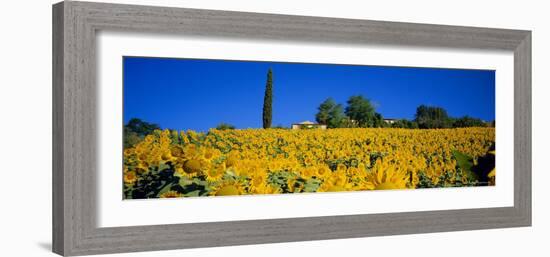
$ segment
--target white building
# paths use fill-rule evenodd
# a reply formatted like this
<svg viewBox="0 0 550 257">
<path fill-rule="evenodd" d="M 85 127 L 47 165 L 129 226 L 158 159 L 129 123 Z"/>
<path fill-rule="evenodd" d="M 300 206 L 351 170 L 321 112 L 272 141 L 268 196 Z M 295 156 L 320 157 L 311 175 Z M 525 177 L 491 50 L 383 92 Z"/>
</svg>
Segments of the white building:
<svg viewBox="0 0 550 257">
<path fill-rule="evenodd" d="M 384 117 L 383 121 L 388 124 L 392 124 L 398 121 L 400 119 L 385 118 Z"/>
<path fill-rule="evenodd" d="M 291 129 L 295 130 L 302 129 L 325 129 L 328 127 L 325 125 L 316 123 L 309 121 L 303 121 L 303 122 L 292 124 Z"/>
</svg>

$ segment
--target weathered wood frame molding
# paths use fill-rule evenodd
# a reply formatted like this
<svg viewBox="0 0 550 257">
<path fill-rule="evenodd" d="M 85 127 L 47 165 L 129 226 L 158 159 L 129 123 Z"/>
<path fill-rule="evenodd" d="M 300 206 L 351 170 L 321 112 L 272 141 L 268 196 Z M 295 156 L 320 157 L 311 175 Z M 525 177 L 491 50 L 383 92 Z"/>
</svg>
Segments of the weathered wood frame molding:
<svg viewBox="0 0 550 257">
<path fill-rule="evenodd" d="M 376 21 L 235 12 L 98 3 L 66 1 L 53 5 L 53 251 L 62 255 L 79 255 L 252 244 L 420 233 L 531 226 L 531 31 L 434 25 Z M 357 44 L 377 44 L 491 50 L 506 50 L 514 52 L 514 134 L 514 206 L 510 207 L 398 213 L 239 221 L 187 224 L 102 228 L 96 227 L 96 114 L 96 34 L 99 30 L 162 33 L 254 39 Z"/>
</svg>

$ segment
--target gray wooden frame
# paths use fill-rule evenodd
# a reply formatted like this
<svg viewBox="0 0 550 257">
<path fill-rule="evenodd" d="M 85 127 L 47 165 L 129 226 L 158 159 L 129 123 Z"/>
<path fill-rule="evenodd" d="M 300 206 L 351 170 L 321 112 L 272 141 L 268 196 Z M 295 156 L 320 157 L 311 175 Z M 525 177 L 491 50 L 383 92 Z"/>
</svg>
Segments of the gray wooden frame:
<svg viewBox="0 0 550 257">
<path fill-rule="evenodd" d="M 419 233 L 527 226 L 531 225 L 531 31 L 450 26 L 282 15 L 143 6 L 66 1 L 53 5 L 53 251 L 62 255 L 78 255 L 251 244 Z M 96 32 L 100 30 L 163 33 L 205 36 L 230 37 L 309 42 L 339 42 L 351 44 L 383 44 L 413 46 L 494 50 L 514 51 L 514 134 L 514 206 L 510 207 L 400 213 L 336 216 L 221 222 L 104 228 L 96 227 L 96 97 Z"/>
</svg>

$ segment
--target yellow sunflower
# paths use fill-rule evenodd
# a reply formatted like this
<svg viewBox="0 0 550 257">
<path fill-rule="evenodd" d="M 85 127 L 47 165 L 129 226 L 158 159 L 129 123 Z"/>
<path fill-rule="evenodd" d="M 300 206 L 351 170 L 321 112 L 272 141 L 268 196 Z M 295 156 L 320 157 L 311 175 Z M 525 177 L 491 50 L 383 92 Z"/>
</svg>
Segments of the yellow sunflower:
<svg viewBox="0 0 550 257">
<path fill-rule="evenodd" d="M 346 172 L 347 168 L 347 166 L 343 164 L 338 164 L 337 167 L 337 172 Z"/>
<path fill-rule="evenodd" d="M 274 186 L 269 184 L 268 184 L 265 183 L 261 185 L 252 189 L 252 193 L 257 194 L 277 194 L 281 193 L 281 192 L 280 188 Z"/>
<path fill-rule="evenodd" d="M 354 189 L 357 190 L 371 190 L 375 189 L 375 188 L 374 184 L 370 182 L 365 180 L 361 180 L 355 187 Z"/>
<path fill-rule="evenodd" d="M 124 148 L 123 154 L 124 152 L 124 156 L 129 156 L 135 154 L 135 149 L 133 148 L 126 148 L 125 150 Z"/>
<path fill-rule="evenodd" d="M 371 172 L 367 174 L 367 181 L 373 184 L 375 190 L 403 189 L 407 189 L 407 183 L 408 179 L 407 172 L 403 170 L 399 170 L 395 165 L 392 165 L 386 162 L 382 162 L 379 160 L 377 160 L 375 167 Z"/>
<path fill-rule="evenodd" d="M 173 156 L 172 155 L 170 150 L 167 149 L 163 151 L 162 152 L 160 156 L 161 160 L 164 161 L 169 161 L 177 159 Z"/>
<path fill-rule="evenodd" d="M 163 198 L 176 198 L 183 197 L 184 195 L 176 191 L 168 191 L 163 193 L 158 197 Z"/>
<path fill-rule="evenodd" d="M 197 146 L 193 144 L 190 144 L 186 146 L 184 150 L 184 156 L 187 158 L 192 159 L 196 158 L 200 156 L 200 152 Z"/>
<path fill-rule="evenodd" d="M 198 159 L 191 159 L 184 162 L 183 169 L 187 174 L 193 174 L 201 172 L 204 168 L 205 164 L 202 160 Z"/>
<path fill-rule="evenodd" d="M 317 190 L 317 192 L 335 192 L 346 191 L 346 189 L 342 186 L 335 184 L 330 180 L 325 180 Z"/>
<path fill-rule="evenodd" d="M 318 178 L 322 178 L 331 174 L 331 170 L 325 165 L 321 165 L 323 166 L 319 166 L 316 171 L 316 175 Z"/>
<path fill-rule="evenodd" d="M 182 158 L 184 157 L 184 150 L 181 146 L 177 145 L 174 145 L 170 147 L 171 155 L 175 157 Z"/>
<path fill-rule="evenodd" d="M 340 169 L 337 171 L 333 172 L 328 176 L 326 178 L 317 191 L 320 192 L 333 192 L 346 191 L 352 187 L 352 186 L 353 185 L 348 183 L 348 179 L 346 173 L 344 169 Z"/>
<path fill-rule="evenodd" d="M 260 172 L 255 174 L 254 174 L 250 182 L 250 186 L 253 188 L 258 188 L 264 186 L 266 182 L 267 176 L 267 174 L 265 173 Z"/>
<path fill-rule="evenodd" d="M 302 177 L 308 179 L 316 175 L 317 169 L 315 167 L 311 166 L 312 167 L 307 167 L 303 169 L 301 173 L 300 173 Z"/>
<path fill-rule="evenodd" d="M 124 182 L 128 184 L 132 184 L 136 182 L 138 178 L 137 179 L 136 173 L 132 171 L 129 171 L 124 173 Z"/>
<path fill-rule="evenodd" d="M 246 191 L 242 185 L 236 181 L 232 180 L 226 180 L 219 184 L 211 193 L 211 195 L 218 196 L 222 196 L 241 195 L 246 194 Z"/>
<path fill-rule="evenodd" d="M 217 158 L 221 155 L 221 153 L 218 149 L 212 148 L 207 148 L 203 151 L 202 156 L 205 160 L 206 160 L 210 161 Z"/>
<path fill-rule="evenodd" d="M 228 156 L 227 157 L 225 161 L 225 164 L 227 167 L 228 168 L 232 167 L 236 165 L 238 161 L 238 157 L 234 154 L 232 154 Z"/>
<path fill-rule="evenodd" d="M 206 170 L 205 173 L 207 181 L 211 182 L 216 181 L 222 178 L 225 173 L 226 168 L 224 163 L 222 163 L 220 164 L 215 166 L 210 169 Z"/>
</svg>

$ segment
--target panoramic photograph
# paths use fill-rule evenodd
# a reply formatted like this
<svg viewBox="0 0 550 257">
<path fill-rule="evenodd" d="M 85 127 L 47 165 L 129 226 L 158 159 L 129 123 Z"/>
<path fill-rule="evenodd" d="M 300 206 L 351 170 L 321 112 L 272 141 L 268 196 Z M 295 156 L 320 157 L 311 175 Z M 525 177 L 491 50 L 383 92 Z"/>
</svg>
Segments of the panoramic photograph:
<svg viewBox="0 0 550 257">
<path fill-rule="evenodd" d="M 496 182 L 495 155 L 495 71 L 417 67 L 401 67 L 331 64 L 140 57 L 126 56 L 123 60 L 123 199 L 199 197 L 385 190 L 494 186 Z"/>
</svg>

